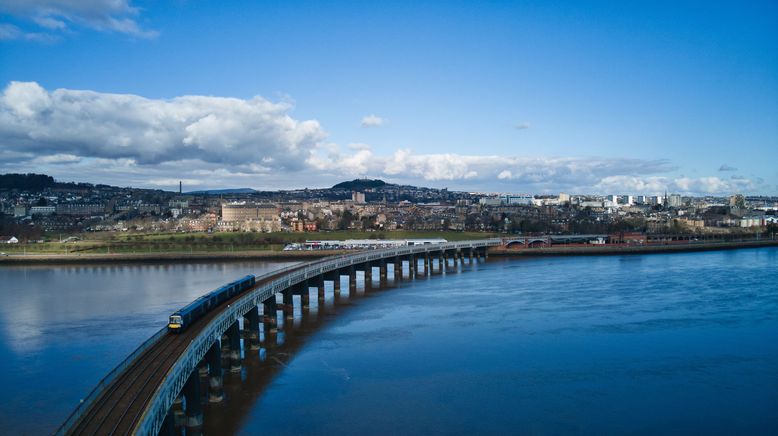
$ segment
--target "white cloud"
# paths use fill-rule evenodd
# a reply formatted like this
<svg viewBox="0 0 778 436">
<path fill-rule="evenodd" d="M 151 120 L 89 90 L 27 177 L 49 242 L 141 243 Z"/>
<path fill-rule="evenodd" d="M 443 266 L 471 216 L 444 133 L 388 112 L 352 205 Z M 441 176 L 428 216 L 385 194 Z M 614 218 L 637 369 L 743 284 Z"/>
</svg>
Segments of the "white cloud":
<svg viewBox="0 0 778 436">
<path fill-rule="evenodd" d="M 290 117 L 290 103 L 275 103 L 259 97 L 248 99 L 196 96 L 186 96 L 169 99 L 149 99 L 140 96 L 60 89 L 48 91 L 36 83 L 12 82 L 0 93 L 0 172 L 45 172 L 60 179 L 131 186 L 161 187 L 176 185 L 170 181 L 187 180 L 188 185 L 206 188 L 245 187 L 268 189 L 328 186 L 348 178 L 367 176 L 383 178 L 393 182 L 471 190 L 478 189 L 541 193 L 547 192 L 653 194 L 666 191 L 694 194 L 726 194 L 769 190 L 761 179 L 703 177 L 668 177 L 678 169 L 668 160 L 588 157 L 539 157 L 418 153 L 403 148 L 386 155 L 377 155 L 368 144 L 352 143 L 344 147 L 326 141 L 326 133 L 316 120 L 298 120 Z"/>
<path fill-rule="evenodd" d="M 130 0 L 1 0 L 0 5 L 0 13 L 4 13 L 20 19 L 30 21 L 46 31 L 65 31 L 75 25 L 102 31 L 108 31 L 121 33 L 140 38 L 152 38 L 158 35 L 158 31 L 143 29 L 136 20 L 140 13 L 140 9 L 132 5 Z M 51 34 L 43 34 L 36 32 L 23 32 L 18 27 L 14 37 L 4 39 L 44 39 L 43 36 L 51 37 Z M 0 29 L 0 39 L 3 39 L 4 32 Z"/>
<path fill-rule="evenodd" d="M 382 126 L 385 123 L 384 119 L 375 115 L 371 114 L 363 117 L 361 121 L 361 126 L 365 128 L 378 127 Z"/>
<path fill-rule="evenodd" d="M 516 123 L 515 128 L 518 130 L 523 130 L 528 129 L 531 127 L 530 123 L 526 122 L 521 122 L 517 124 Z"/>
<path fill-rule="evenodd" d="M 147 99 L 140 96 L 59 89 L 48 93 L 36 83 L 11 82 L 0 97 L 0 138 L 5 149 L 28 152 L 38 155 L 63 153 L 86 157 L 117 159 L 126 158 L 141 164 L 155 164 L 187 158 L 227 164 L 243 164 L 247 162 L 261 162 L 267 167 L 279 169 L 300 169 L 316 146 L 326 135 L 316 120 L 298 121 L 288 115 L 291 105 L 284 103 L 274 103 L 257 96 L 247 100 L 230 98 L 187 96 L 166 100 Z"/>
<path fill-rule="evenodd" d="M 722 172 L 731 171 L 737 171 L 737 168 L 734 167 L 726 164 L 722 164 L 719 168 L 718 171 Z"/>
</svg>

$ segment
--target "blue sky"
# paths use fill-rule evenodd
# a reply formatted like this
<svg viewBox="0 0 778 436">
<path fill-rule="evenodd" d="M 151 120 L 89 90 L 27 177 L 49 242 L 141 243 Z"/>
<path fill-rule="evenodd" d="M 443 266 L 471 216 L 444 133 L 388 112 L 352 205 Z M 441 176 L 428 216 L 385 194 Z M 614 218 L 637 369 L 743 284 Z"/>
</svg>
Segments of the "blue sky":
<svg viewBox="0 0 778 436">
<path fill-rule="evenodd" d="M 65 179 L 173 189 L 179 179 L 196 188 L 247 186 L 260 189 L 326 186 L 351 177 L 379 177 L 389 181 L 458 189 L 536 193 L 570 192 L 651 194 L 665 191 L 698 194 L 778 194 L 778 6 L 773 2 L 554 2 L 397 2 L 393 4 L 353 2 L 285 2 L 0 0 L 0 84 L 4 89 L 0 109 L 0 172 L 37 170 Z"/>
</svg>

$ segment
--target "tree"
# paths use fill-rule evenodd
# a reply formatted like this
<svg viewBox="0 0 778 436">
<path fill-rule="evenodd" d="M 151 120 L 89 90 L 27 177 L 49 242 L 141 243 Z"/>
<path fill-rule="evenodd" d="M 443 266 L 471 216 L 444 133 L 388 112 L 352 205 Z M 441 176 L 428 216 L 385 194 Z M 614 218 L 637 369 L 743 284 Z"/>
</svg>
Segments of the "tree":
<svg viewBox="0 0 778 436">
<path fill-rule="evenodd" d="M 341 230 L 347 230 L 349 227 L 354 218 L 353 214 L 349 211 L 345 210 L 342 215 L 339 221 L 338 225 L 338 229 Z"/>
</svg>

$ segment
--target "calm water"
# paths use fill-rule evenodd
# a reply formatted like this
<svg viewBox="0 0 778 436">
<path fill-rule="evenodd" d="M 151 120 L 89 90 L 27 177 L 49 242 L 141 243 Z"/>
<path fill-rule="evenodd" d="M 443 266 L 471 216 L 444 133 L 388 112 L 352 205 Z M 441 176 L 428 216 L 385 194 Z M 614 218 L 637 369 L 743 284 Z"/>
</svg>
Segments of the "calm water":
<svg viewBox="0 0 778 436">
<path fill-rule="evenodd" d="M 30 267 L 0 267 L 0 401 L 0 434 L 45 434 L 55 430 L 84 396 L 114 367 L 147 338 L 165 325 L 167 315 L 205 292 L 231 280 L 250 273 L 259 274 L 284 266 L 289 263 L 248 262 L 214 264 Z"/>
<path fill-rule="evenodd" d="M 399 288 L 353 299 L 349 307 L 335 307 L 336 315 L 319 315 L 322 327 L 309 329 L 301 325 L 298 340 L 290 328 L 287 355 L 262 361 L 250 358 L 242 374 L 227 376 L 228 402 L 206 408 L 206 421 L 247 434 L 575 434 L 778 434 L 778 249 L 768 249 L 663 255 L 493 260 L 465 272 L 400 284 Z"/>
<path fill-rule="evenodd" d="M 330 294 L 316 312 L 283 326 L 283 346 L 272 345 L 279 338 L 271 336 L 263 353 L 248 352 L 242 373 L 225 375 L 226 402 L 205 407 L 206 428 L 211 433 L 336 434 L 778 434 L 778 248 L 719 252 L 615 257 L 583 257 L 504 260 L 496 259 L 428 279 L 400 282 L 394 289 L 359 292 L 337 300 Z M 0 434 L 39 433 L 51 431 L 106 372 L 159 327 L 168 313 L 210 288 L 248 272 L 259 273 L 282 264 L 236 263 L 212 265 L 28 268 L 0 268 L 0 381 L 5 389 L 0 401 Z"/>
</svg>

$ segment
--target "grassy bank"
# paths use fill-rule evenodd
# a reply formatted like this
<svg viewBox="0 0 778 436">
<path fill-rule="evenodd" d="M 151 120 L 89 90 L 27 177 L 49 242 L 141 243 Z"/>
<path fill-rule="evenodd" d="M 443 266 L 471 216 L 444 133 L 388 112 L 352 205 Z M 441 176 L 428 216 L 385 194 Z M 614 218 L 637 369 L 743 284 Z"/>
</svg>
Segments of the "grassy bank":
<svg viewBox="0 0 778 436">
<path fill-rule="evenodd" d="M 75 235 L 82 239 L 76 242 L 62 242 L 55 241 L 26 244 L 10 244 L 0 247 L 0 251 L 10 255 L 114 255 L 118 254 L 139 255 L 171 254 L 265 252 L 281 252 L 284 246 L 290 243 L 308 240 L 384 239 L 396 239 L 441 238 L 451 241 L 481 239 L 493 236 L 493 234 L 476 232 L 416 232 L 404 231 L 382 232 L 335 231 L 331 232 L 299 233 L 278 232 L 274 233 L 242 233 L 238 232 L 224 233 L 93 233 Z"/>
</svg>

